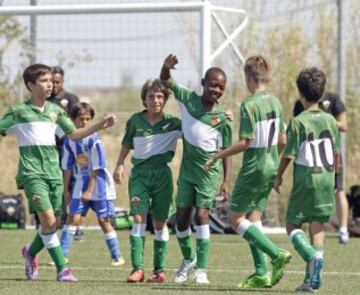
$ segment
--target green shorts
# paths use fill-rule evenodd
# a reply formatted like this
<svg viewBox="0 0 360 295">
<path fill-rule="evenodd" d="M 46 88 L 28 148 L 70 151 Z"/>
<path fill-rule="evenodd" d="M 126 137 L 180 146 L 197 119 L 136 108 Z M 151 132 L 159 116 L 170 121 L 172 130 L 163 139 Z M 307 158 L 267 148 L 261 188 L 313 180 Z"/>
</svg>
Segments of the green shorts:
<svg viewBox="0 0 360 295">
<path fill-rule="evenodd" d="M 292 224 L 295 225 L 300 225 L 304 223 L 308 223 L 315 222 L 325 223 L 329 222 L 330 216 L 328 215 L 324 215 L 314 216 L 305 214 L 301 212 L 291 211 L 288 210 L 287 213 L 286 219 L 286 223 Z"/>
<path fill-rule="evenodd" d="M 29 209 L 30 213 L 48 211 L 46 210 L 52 209 L 57 217 L 62 215 L 63 191 L 63 183 L 56 183 L 44 180 L 37 178 L 30 180 L 26 181 L 23 185 L 24 190 L 29 203 Z"/>
<path fill-rule="evenodd" d="M 216 185 L 207 183 L 209 182 L 199 184 L 195 184 L 188 181 L 182 178 L 179 178 L 178 183 L 178 189 L 176 201 L 176 208 L 188 208 L 192 207 L 205 208 L 212 208 L 216 193 Z"/>
<path fill-rule="evenodd" d="M 268 198 L 269 195 L 273 186 L 273 182 L 272 180 L 260 186 L 259 184 L 254 187 L 249 187 L 242 184 L 237 180 L 232 193 L 231 206 L 231 210 L 234 212 L 251 212 L 258 209 L 262 213 L 265 209 Z"/>
<path fill-rule="evenodd" d="M 169 216 L 173 193 L 173 182 L 172 173 L 169 167 L 166 166 L 158 169 L 144 170 L 133 168 L 129 180 L 129 186 L 130 211 L 132 215 L 140 214 L 142 215 L 146 215 L 150 207 L 154 219 L 159 220 L 167 219 Z"/>
</svg>

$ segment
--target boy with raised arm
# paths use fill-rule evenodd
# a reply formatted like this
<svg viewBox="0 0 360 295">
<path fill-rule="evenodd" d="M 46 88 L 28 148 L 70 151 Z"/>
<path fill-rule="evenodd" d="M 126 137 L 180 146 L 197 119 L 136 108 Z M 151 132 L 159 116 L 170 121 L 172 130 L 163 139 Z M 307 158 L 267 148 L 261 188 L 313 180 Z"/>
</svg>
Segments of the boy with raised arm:
<svg viewBox="0 0 360 295">
<path fill-rule="evenodd" d="M 161 71 L 160 78 L 168 84 L 180 106 L 184 146 L 183 156 L 178 183 L 178 191 L 176 201 L 176 234 L 183 257 L 183 261 L 176 272 L 174 282 L 181 283 L 187 281 L 190 275 L 195 270 L 193 277 L 196 284 L 209 284 L 207 271 L 210 243 L 209 211 L 213 204 L 216 192 L 220 167 L 220 163 L 215 164 L 207 174 L 203 167 L 206 161 L 210 159 L 215 152 L 230 145 L 232 141 L 232 134 L 231 125 L 224 110 L 217 104 L 225 90 L 227 79 L 223 70 L 216 67 L 209 68 L 201 82 L 204 91 L 199 95 L 179 84 L 171 78 L 170 71 L 179 62 L 175 55 L 170 54 L 164 61 Z M 224 159 L 223 163 L 224 169 L 224 179 L 220 192 L 227 198 L 229 193 L 231 164 L 230 159 Z M 195 207 L 196 243 L 196 252 L 192 247 L 191 231 L 190 226 L 192 208 Z"/>
</svg>

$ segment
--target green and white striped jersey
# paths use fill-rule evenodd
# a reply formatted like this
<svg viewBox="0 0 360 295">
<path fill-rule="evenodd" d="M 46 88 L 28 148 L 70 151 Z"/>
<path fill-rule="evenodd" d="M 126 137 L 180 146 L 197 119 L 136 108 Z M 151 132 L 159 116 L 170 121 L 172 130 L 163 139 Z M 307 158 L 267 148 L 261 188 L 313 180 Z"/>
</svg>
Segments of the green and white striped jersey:
<svg viewBox="0 0 360 295">
<path fill-rule="evenodd" d="M 201 96 L 172 80 L 171 87 L 175 97 L 179 104 L 181 112 L 182 129 L 184 142 L 184 147 L 183 158 L 180 172 L 180 176 L 191 183 L 200 183 L 211 176 L 216 182 L 220 165 L 220 161 L 214 164 L 208 174 L 204 169 L 205 163 L 218 151 L 231 145 L 232 141 L 232 127 L 230 122 L 226 117 L 224 109 L 218 106 L 215 111 L 209 112 L 205 112 L 201 101 Z"/>
<path fill-rule="evenodd" d="M 132 163 L 135 167 L 143 169 L 154 169 L 162 167 L 172 160 L 176 149 L 177 140 L 182 137 L 181 128 L 181 120 L 168 114 L 164 114 L 163 119 L 152 126 L 146 119 L 143 114 L 143 112 L 132 114 L 126 125 L 126 132 L 123 139 L 122 144 L 127 147 L 133 150 Z"/>
<path fill-rule="evenodd" d="M 335 159 L 334 154 L 339 153 L 339 133 L 335 120 L 332 115 L 326 113 L 320 109 L 312 111 L 304 111 L 290 121 L 287 131 L 287 143 L 284 152 L 284 157 L 294 157 L 293 186 L 289 206 L 294 207 L 306 207 L 306 213 L 311 216 L 324 215 L 331 215 L 334 211 L 334 199 Z"/>
<path fill-rule="evenodd" d="M 0 133 L 5 134 L 14 134 L 17 139 L 20 155 L 16 180 L 18 188 L 22 188 L 24 182 L 30 179 L 39 178 L 46 180 L 62 183 L 62 174 L 59 162 L 59 156 L 55 140 L 55 135 L 63 133 L 69 134 L 76 128 L 65 112 L 61 108 L 54 104 L 49 102 L 45 102 L 44 111 L 42 112 L 36 107 L 32 105 L 30 101 L 26 101 L 15 105 L 8 110 L 4 117 L 0 118 Z"/>
<path fill-rule="evenodd" d="M 243 162 L 239 177 L 242 185 L 250 189 L 255 188 L 260 185 L 268 182 L 276 176 L 279 160 L 277 146 L 279 133 L 285 133 L 285 127 L 283 109 L 278 99 L 265 91 L 261 91 L 256 93 L 249 97 L 243 102 L 240 110 L 241 114 L 239 134 L 239 138 L 250 139 L 249 148 L 243 153 Z"/>
</svg>

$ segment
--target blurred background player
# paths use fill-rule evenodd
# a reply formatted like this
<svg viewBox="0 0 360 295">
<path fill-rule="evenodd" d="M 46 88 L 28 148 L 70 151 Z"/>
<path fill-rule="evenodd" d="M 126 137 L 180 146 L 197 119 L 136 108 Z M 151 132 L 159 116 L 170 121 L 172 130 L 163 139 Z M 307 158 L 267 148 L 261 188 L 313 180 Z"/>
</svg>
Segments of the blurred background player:
<svg viewBox="0 0 360 295">
<path fill-rule="evenodd" d="M 245 63 L 244 70 L 246 85 L 251 94 L 241 105 L 241 118 L 238 142 L 214 155 L 204 166 L 207 171 L 217 160 L 243 152 L 243 163 L 232 194 L 231 211 L 229 218 L 230 223 L 235 232 L 243 236 L 249 243 L 256 272 L 236 286 L 240 288 L 270 288 L 279 282 L 283 275 L 285 266 L 291 259 L 290 253 L 277 247 L 262 233 L 261 215 L 265 208 L 277 171 L 279 160 L 279 155 L 283 149 L 286 142 L 284 116 L 283 109 L 278 99 L 267 92 L 266 87 L 270 79 L 270 66 L 264 57 L 259 55 L 249 57 Z M 268 268 L 265 253 L 269 255 L 272 261 L 272 274 Z"/>
<path fill-rule="evenodd" d="M 180 105 L 184 146 L 183 155 L 178 182 L 178 191 L 176 201 L 176 234 L 183 257 L 183 261 L 176 272 L 174 282 L 182 283 L 188 280 L 191 274 L 196 284 L 209 284 L 207 272 L 210 244 L 209 211 L 213 204 L 215 198 L 220 168 L 220 162 L 213 166 L 208 173 L 204 169 L 205 162 L 216 152 L 220 149 L 228 147 L 232 141 L 232 130 L 230 121 L 224 109 L 219 106 L 218 102 L 225 90 L 227 80 L 226 75 L 222 69 L 214 67 L 207 70 L 201 82 L 203 90 L 201 95 L 196 94 L 195 91 L 185 88 L 171 78 L 170 70 L 179 62 L 175 55 L 170 54 L 165 60 L 161 69 L 160 78 L 167 83 L 173 92 L 176 100 Z M 231 177 L 231 161 L 228 157 L 223 162 L 224 179 L 220 189 L 222 194 L 225 198 L 229 197 Z M 196 251 L 193 251 L 190 226 L 192 211 L 195 206 Z"/>
<path fill-rule="evenodd" d="M 344 168 L 343 170 L 341 156 L 338 170 L 335 174 L 336 205 L 336 217 L 338 218 L 333 218 L 334 222 L 331 223 L 338 226 L 338 240 L 340 244 L 347 244 L 350 240 L 349 241 L 348 224 L 348 215 L 349 207 L 345 191 L 344 184 Z M 324 111 L 330 114 L 335 118 L 338 128 L 340 132 L 346 132 L 348 127 L 347 124 L 346 110 L 344 105 L 340 98 L 337 94 L 329 92 L 325 92 L 319 101 L 319 107 Z M 303 105 L 301 104 L 300 100 L 297 100 L 294 106 L 293 115 L 296 116 L 301 113 L 304 109 Z"/>
<path fill-rule="evenodd" d="M 125 261 L 120 250 L 117 235 L 111 224 L 111 218 L 114 213 L 114 206 L 113 201 L 116 197 L 115 187 L 111 176 L 106 167 L 107 166 L 104 148 L 97 133 L 77 141 L 74 141 L 67 137 L 63 140 L 62 157 L 61 162 L 64 173 L 64 198 L 66 205 L 70 203 L 70 210 L 67 223 L 63 228 L 61 239 L 61 246 L 65 257 L 68 258 L 73 239 L 75 234 L 76 228 L 81 220 L 82 216 L 85 216 L 90 208 L 95 212 L 98 218 L 98 222 L 105 236 L 105 240 L 111 256 L 111 265 L 116 266 L 123 265 Z M 77 128 L 83 128 L 89 125 L 93 119 L 95 114 L 94 110 L 88 103 L 82 102 L 75 105 L 71 110 L 70 117 Z M 74 180 L 70 187 L 72 176 Z"/>
<path fill-rule="evenodd" d="M 291 161 L 294 160 L 293 185 L 287 209 L 286 224 L 287 233 L 295 249 L 307 264 L 304 281 L 295 291 L 304 292 L 313 292 L 321 288 L 322 278 L 322 270 L 324 262 L 323 251 L 325 240 L 324 223 L 328 222 L 330 217 L 335 211 L 334 185 L 335 179 L 335 172 L 338 161 L 339 147 L 339 133 L 336 121 L 331 115 L 321 110 L 318 103 L 322 96 L 326 82 L 326 76 L 322 71 L 314 67 L 305 69 L 300 72 L 296 81 L 301 103 L 304 107 L 304 111 L 290 121 L 287 131 L 287 143 L 279 167 L 274 186 L 275 190 L 279 193 L 279 188 L 282 183 L 282 176 Z M 310 242 L 302 229 L 302 223 L 309 223 Z"/>
<path fill-rule="evenodd" d="M 177 141 L 181 136 L 181 123 L 179 119 L 163 112 L 166 103 L 171 92 L 160 79 L 146 80 L 141 91 L 141 97 L 143 104 L 146 109 L 131 116 L 126 125 L 126 132 L 124 136 L 114 175 L 116 183 L 121 184 L 125 178 L 124 162 L 129 152 L 133 150 L 132 162 L 133 166 L 129 178 L 129 196 L 131 211 L 135 221 L 132 227 L 130 238 L 132 265 L 133 269 L 127 281 L 132 283 L 144 281 L 144 255 L 145 233 L 147 213 L 151 207 L 154 227 L 153 258 L 153 272 L 147 282 L 162 283 L 166 281 L 166 276 L 165 272 L 169 235 L 167 224 L 173 193 L 173 181 L 171 169 L 167 165 L 172 159 L 174 155 Z"/>
</svg>

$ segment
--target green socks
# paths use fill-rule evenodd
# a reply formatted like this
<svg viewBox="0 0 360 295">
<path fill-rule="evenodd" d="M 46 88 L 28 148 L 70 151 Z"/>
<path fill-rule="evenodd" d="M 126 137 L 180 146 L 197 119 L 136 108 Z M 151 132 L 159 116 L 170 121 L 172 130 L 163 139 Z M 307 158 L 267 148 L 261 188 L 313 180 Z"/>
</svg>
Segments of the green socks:
<svg viewBox="0 0 360 295">
<path fill-rule="evenodd" d="M 187 260 L 192 261 L 195 257 L 195 253 L 192 246 L 191 234 L 191 230 L 189 227 L 189 229 L 182 232 L 181 232 L 177 230 L 177 239 L 183 256 L 185 260 Z"/>
<path fill-rule="evenodd" d="M 300 229 L 297 229 L 292 231 L 290 235 L 290 239 L 295 249 L 303 259 L 304 261 L 309 262 L 315 253 L 318 252 L 310 243 L 310 242 L 304 232 Z"/>
<path fill-rule="evenodd" d="M 131 258 L 133 270 L 134 269 L 143 269 L 144 265 L 144 251 L 145 237 L 142 237 L 130 235 Z"/>
<path fill-rule="evenodd" d="M 272 260 L 273 260 L 277 257 L 279 252 L 279 248 L 268 239 L 259 229 L 248 220 L 244 219 L 241 223 L 237 229 L 237 232 L 243 236 L 250 244 L 251 245 L 259 249 L 269 255 Z"/>
<path fill-rule="evenodd" d="M 66 268 L 66 265 L 64 259 L 64 255 L 57 235 L 56 232 L 52 232 L 54 233 L 41 233 L 41 237 L 43 242 L 43 244 L 48 251 L 51 257 L 55 264 L 57 271 L 58 272 L 59 272 L 65 268 Z"/>
<path fill-rule="evenodd" d="M 37 233 L 29 248 L 29 254 L 31 257 L 35 257 L 44 247 L 44 244 L 41 237 L 39 233 Z"/>
</svg>

